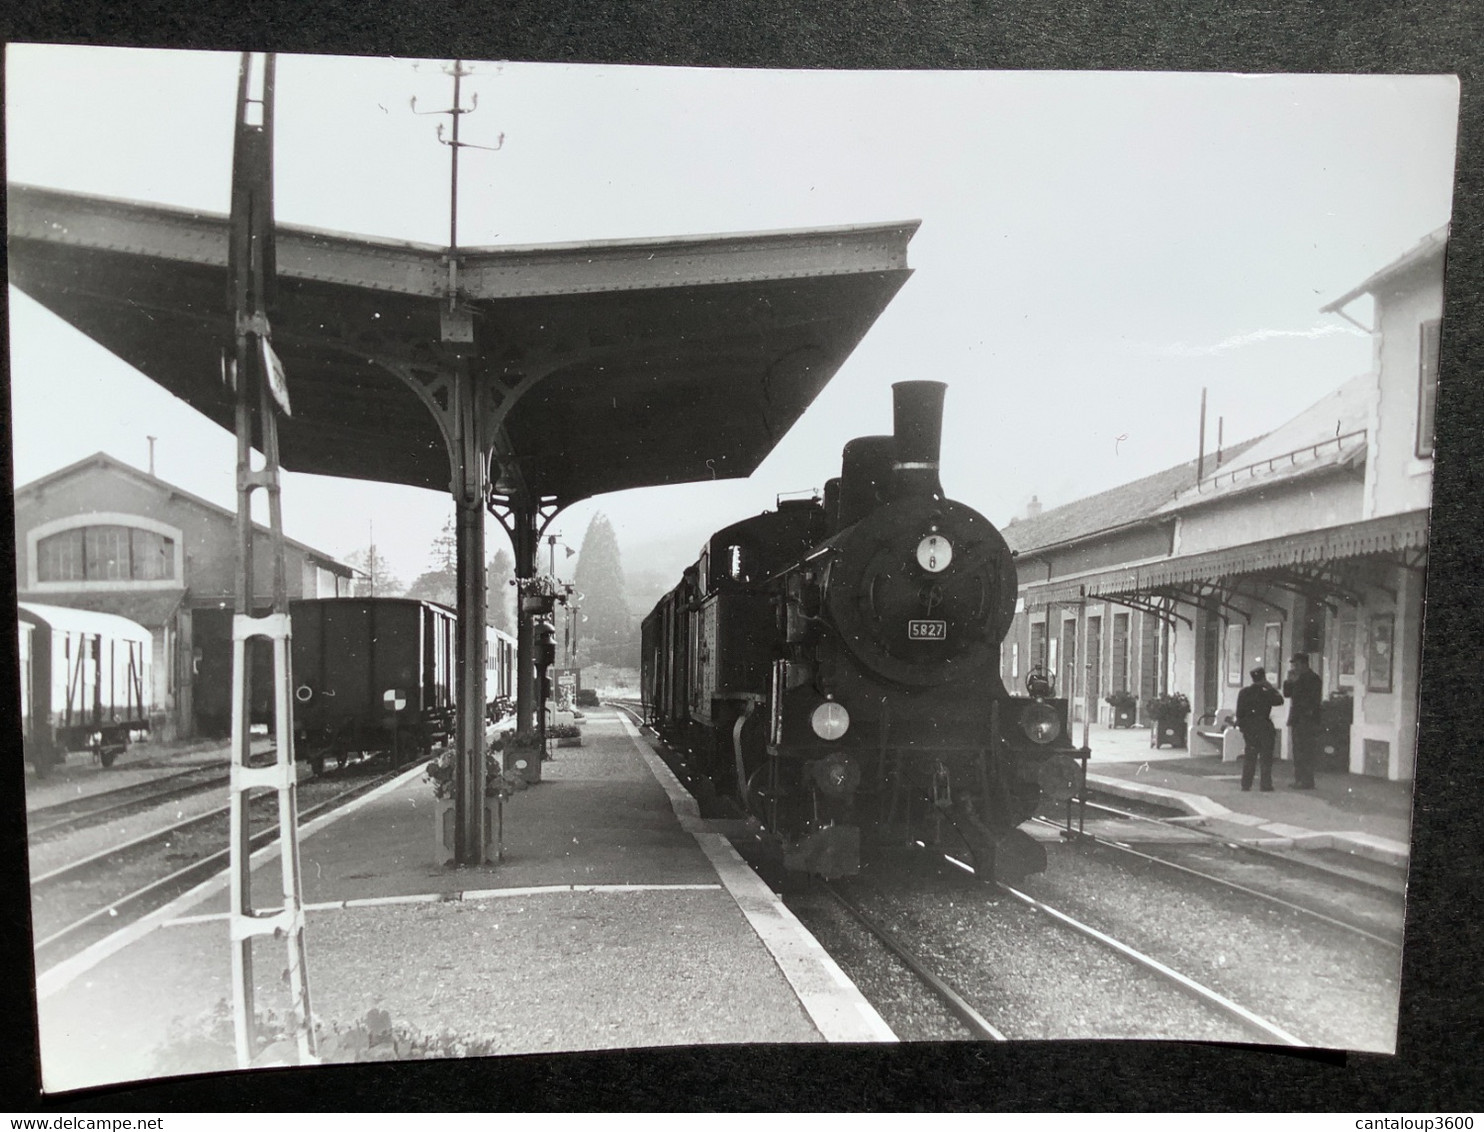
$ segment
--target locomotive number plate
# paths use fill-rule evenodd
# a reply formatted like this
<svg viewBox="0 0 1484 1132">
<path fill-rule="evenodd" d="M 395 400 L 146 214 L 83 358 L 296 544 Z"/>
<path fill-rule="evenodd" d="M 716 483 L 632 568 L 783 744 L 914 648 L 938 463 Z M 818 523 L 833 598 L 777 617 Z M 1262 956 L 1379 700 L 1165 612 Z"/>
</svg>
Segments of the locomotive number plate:
<svg viewBox="0 0 1484 1132">
<path fill-rule="evenodd" d="M 940 620 L 908 620 L 908 636 L 910 640 L 941 640 L 946 639 L 946 621 Z"/>
</svg>

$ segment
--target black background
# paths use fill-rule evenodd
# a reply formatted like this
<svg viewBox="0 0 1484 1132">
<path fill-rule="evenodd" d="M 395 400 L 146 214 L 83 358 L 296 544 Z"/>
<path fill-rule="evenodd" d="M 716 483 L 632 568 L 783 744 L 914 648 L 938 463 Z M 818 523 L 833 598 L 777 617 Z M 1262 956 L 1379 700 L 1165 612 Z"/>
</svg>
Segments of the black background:
<svg viewBox="0 0 1484 1132">
<path fill-rule="evenodd" d="M 552 61 L 816 68 L 1091 69 L 1273 72 L 1454 73 L 1462 80 L 1462 120 L 1444 325 L 1412 867 L 1397 1057 L 1174 1043 L 1025 1043 L 1000 1046 L 735 1047 L 333 1067 L 182 1079 L 44 1098 L 39 1095 L 26 876 L 12 867 L 0 875 L 0 937 L 7 962 L 0 985 L 0 1109 L 104 1112 L 505 1109 L 713 1109 L 1290 1110 L 1447 1113 L 1479 1109 L 1484 1085 L 1484 996 L 1481 992 L 1481 766 L 1484 734 L 1477 445 L 1484 436 L 1484 411 L 1475 382 L 1480 353 L 1484 114 L 1479 88 L 1484 5 L 1353 0 L 1155 0 L 1151 3 L 990 0 L 738 1 L 448 3 L 424 0 L 323 3 L 136 0 L 131 4 L 34 2 L 0 12 L 7 41 Z M 1 761 L 0 861 L 24 861 L 23 778 L 18 749 Z M 14 590 L 13 555 L 3 555 L 0 578 Z M 0 654 L 14 672 L 14 633 Z M 8 428 L 0 436 L 9 477 Z M 58 144 L 66 144 L 67 122 L 57 122 Z"/>
</svg>

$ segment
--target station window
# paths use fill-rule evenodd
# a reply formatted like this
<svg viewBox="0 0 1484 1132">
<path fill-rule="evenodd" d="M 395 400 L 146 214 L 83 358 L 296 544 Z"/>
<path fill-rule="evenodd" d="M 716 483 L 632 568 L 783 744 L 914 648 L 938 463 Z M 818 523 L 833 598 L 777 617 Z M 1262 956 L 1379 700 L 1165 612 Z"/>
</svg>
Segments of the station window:
<svg viewBox="0 0 1484 1132">
<path fill-rule="evenodd" d="M 1423 458 L 1432 457 L 1440 345 L 1440 321 L 1434 320 L 1422 323 L 1420 330 L 1419 383 L 1419 405 L 1416 444 L 1416 455 Z"/>
<path fill-rule="evenodd" d="M 1358 623 L 1357 610 L 1352 606 L 1341 607 L 1336 624 L 1336 665 L 1338 682 L 1343 685 L 1350 685 L 1354 683 L 1356 672 L 1357 634 Z"/>
<path fill-rule="evenodd" d="M 1263 665 L 1271 680 L 1278 682 L 1278 675 L 1284 672 L 1282 656 L 1282 623 L 1267 623 L 1264 627 L 1264 642 Z"/>
<path fill-rule="evenodd" d="M 99 525 L 72 528 L 39 540 L 37 544 L 37 581 L 42 582 L 158 581 L 175 578 L 175 551 L 173 539 L 155 532 L 118 525 Z"/>
</svg>

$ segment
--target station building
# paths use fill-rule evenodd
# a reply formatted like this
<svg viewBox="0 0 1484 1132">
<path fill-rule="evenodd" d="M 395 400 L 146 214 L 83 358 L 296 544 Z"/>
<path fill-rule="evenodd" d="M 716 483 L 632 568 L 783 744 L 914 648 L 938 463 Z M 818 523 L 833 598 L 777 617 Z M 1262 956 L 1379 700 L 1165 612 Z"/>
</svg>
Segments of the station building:
<svg viewBox="0 0 1484 1132">
<path fill-rule="evenodd" d="M 1413 775 L 1446 227 L 1323 308 L 1361 326 L 1374 337 L 1373 366 L 1266 436 L 1087 498 L 1012 522 L 1003 531 L 1018 560 L 1018 612 L 1001 651 L 1001 675 L 1013 690 L 1036 664 L 1051 671 L 1077 722 L 1113 723 L 1109 693 L 1128 692 L 1138 699 L 1138 722 L 1148 724 L 1147 701 L 1177 691 L 1189 697 L 1192 753 L 1201 752 L 1197 729 L 1217 730 L 1234 714 L 1237 693 L 1259 663 L 1280 686 L 1291 655 L 1304 652 L 1323 681 L 1327 733 L 1333 753 L 1319 768 L 1405 780 Z M 1291 758 L 1291 734 L 1282 730 L 1283 758 Z M 1274 722 L 1283 729 L 1287 705 L 1273 710 Z"/>
<path fill-rule="evenodd" d="M 137 622 L 153 634 L 154 734 L 165 740 L 225 732 L 231 721 L 225 714 L 231 674 L 220 671 L 223 656 L 230 665 L 231 620 L 235 595 L 236 514 L 101 452 L 16 489 L 14 493 L 18 600 L 113 613 Z M 286 537 L 287 583 L 289 598 L 349 596 L 352 569 L 323 552 Z M 254 575 L 256 609 L 265 610 L 271 603 L 271 545 L 266 528 L 256 527 Z"/>
</svg>

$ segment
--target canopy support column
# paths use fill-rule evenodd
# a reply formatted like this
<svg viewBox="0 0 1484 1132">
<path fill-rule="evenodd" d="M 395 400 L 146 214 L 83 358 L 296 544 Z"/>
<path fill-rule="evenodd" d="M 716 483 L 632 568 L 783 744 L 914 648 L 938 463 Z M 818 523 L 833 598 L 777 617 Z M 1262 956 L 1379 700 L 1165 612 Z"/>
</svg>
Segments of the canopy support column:
<svg viewBox="0 0 1484 1132">
<path fill-rule="evenodd" d="M 466 363 L 460 363 L 453 373 L 456 395 L 455 434 L 450 449 L 453 466 L 452 486 L 455 511 L 458 628 L 456 638 L 457 721 L 454 787 L 455 809 L 455 862 L 460 866 L 486 863 L 491 832 L 485 820 L 485 768 L 486 576 L 484 522 L 487 467 L 486 447 L 480 434 L 482 414 L 478 411 L 479 391 Z"/>
</svg>

